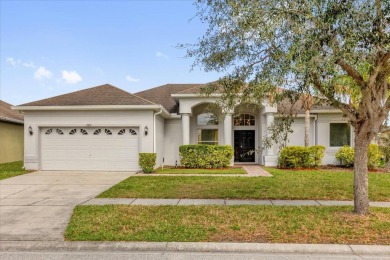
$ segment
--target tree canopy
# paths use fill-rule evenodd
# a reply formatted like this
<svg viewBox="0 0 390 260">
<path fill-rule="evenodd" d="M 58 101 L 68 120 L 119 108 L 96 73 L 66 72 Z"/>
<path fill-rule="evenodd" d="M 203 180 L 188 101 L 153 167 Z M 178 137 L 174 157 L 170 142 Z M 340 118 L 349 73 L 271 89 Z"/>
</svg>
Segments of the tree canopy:
<svg viewBox="0 0 390 260">
<path fill-rule="evenodd" d="M 355 130 L 355 150 L 359 148 L 355 155 L 355 201 L 355 211 L 366 214 L 368 210 L 367 167 L 363 167 L 367 160 L 366 150 L 370 141 L 377 135 L 390 110 L 390 1 L 372 0 L 200 0 L 196 2 L 200 20 L 210 26 L 198 43 L 187 47 L 189 57 L 195 58 L 194 66 L 200 65 L 207 71 L 225 72 L 226 76 L 215 83 L 206 92 L 213 92 L 218 87 L 225 104 L 233 106 L 238 97 L 242 101 L 262 100 L 267 96 L 272 96 L 277 100 L 282 94 L 314 92 L 333 106 L 340 109 L 348 118 Z M 279 91 L 281 87 L 288 91 Z"/>
<path fill-rule="evenodd" d="M 188 50 L 188 56 L 196 58 L 195 65 L 202 65 L 206 71 L 226 72 L 227 76 L 220 81 L 226 88 L 226 98 L 235 98 L 237 92 L 244 92 L 243 98 L 255 97 L 260 98 L 281 87 L 288 89 L 301 91 L 312 86 L 333 105 L 340 108 L 353 121 L 359 121 L 361 114 L 379 113 L 384 119 L 390 108 L 390 102 L 388 94 L 390 73 L 389 61 L 390 55 L 390 1 L 358 0 L 299 1 L 291 0 L 284 1 L 262 0 L 227 1 L 219 0 L 209 1 L 201 0 L 197 2 L 199 16 L 202 21 L 209 24 L 208 30 L 198 43 Z M 234 82 L 248 82 L 250 87 L 240 88 Z M 381 100 L 376 104 L 368 104 L 373 100 Z M 364 103 L 368 106 L 361 106 L 359 111 L 359 103 Z M 375 84 L 373 88 L 367 86 Z"/>
</svg>

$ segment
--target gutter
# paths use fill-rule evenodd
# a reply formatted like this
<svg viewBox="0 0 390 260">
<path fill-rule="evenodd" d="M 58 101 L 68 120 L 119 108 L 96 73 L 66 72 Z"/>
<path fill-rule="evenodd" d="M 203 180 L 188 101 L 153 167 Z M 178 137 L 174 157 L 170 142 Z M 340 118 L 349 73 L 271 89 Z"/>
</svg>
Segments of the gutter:
<svg viewBox="0 0 390 260">
<path fill-rule="evenodd" d="M 24 123 L 24 121 L 16 119 L 14 119 L 6 117 L 0 117 L 0 121 L 8 122 L 12 123 L 19 124 L 23 125 Z"/>
<path fill-rule="evenodd" d="M 100 111 L 104 110 L 108 111 L 129 110 L 151 110 L 158 111 L 162 110 L 162 114 L 164 118 L 169 118 L 170 114 L 167 110 L 160 105 L 77 105 L 71 106 L 16 106 L 12 107 L 13 110 L 24 111 Z"/>
<path fill-rule="evenodd" d="M 156 121 L 155 123 L 156 119 L 156 116 L 161 114 L 163 111 L 163 109 L 161 105 L 160 104 L 159 112 L 154 113 L 153 116 L 153 153 L 157 152 L 156 151 Z"/>
</svg>

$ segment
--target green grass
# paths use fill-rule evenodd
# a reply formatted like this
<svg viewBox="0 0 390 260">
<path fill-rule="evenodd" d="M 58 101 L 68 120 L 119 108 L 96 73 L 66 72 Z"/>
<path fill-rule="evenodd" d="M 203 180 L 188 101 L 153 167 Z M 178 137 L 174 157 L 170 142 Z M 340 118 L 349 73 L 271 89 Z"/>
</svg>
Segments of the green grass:
<svg viewBox="0 0 390 260">
<path fill-rule="evenodd" d="M 197 176 L 147 176 L 131 177 L 121 182 L 99 195 L 100 198 L 200 198 L 247 199 L 312 199 L 335 200 L 353 200 L 353 173 L 348 171 L 320 170 L 301 170 L 297 171 L 289 170 L 283 170 L 272 168 L 266 168 L 274 177 L 227 177 Z M 369 196 L 372 201 L 390 201 L 390 174 L 376 173 L 369 173 Z"/>
<path fill-rule="evenodd" d="M 107 205 L 105 206 L 77 206 L 70 221 L 65 234 L 66 240 L 77 241 L 153 241 L 157 242 L 166 241 L 197 242 L 260 242 L 283 243 L 327 243 L 350 244 L 390 244 L 390 208 L 371 208 L 371 214 L 367 216 L 359 216 L 352 213 L 352 207 L 286 207 L 264 206 L 131 206 Z"/>
<path fill-rule="evenodd" d="M 23 169 L 23 161 L 15 161 L 17 162 L 13 162 L 0 164 L 0 180 L 24 174 L 30 172 Z"/>
<path fill-rule="evenodd" d="M 247 174 L 247 173 L 243 168 L 239 167 L 228 167 L 230 168 L 216 169 L 193 169 L 173 168 L 166 168 L 162 169 L 160 168 L 156 169 L 154 173 L 159 174 Z"/>
</svg>

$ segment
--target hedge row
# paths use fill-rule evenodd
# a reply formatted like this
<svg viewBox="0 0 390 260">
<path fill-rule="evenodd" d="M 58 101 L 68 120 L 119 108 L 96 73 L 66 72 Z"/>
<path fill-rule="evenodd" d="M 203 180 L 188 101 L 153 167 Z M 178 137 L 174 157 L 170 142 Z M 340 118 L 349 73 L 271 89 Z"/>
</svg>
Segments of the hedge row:
<svg viewBox="0 0 390 260">
<path fill-rule="evenodd" d="M 309 147 L 301 146 L 287 146 L 281 150 L 278 162 L 279 167 L 286 168 L 303 168 L 316 167 L 321 165 L 324 155 L 325 147 L 323 146 L 318 145 Z"/>
<path fill-rule="evenodd" d="M 221 168 L 229 166 L 231 160 L 233 156 L 233 149 L 231 146 L 209 145 L 183 145 L 179 147 L 181 165 L 187 168 Z"/>
</svg>

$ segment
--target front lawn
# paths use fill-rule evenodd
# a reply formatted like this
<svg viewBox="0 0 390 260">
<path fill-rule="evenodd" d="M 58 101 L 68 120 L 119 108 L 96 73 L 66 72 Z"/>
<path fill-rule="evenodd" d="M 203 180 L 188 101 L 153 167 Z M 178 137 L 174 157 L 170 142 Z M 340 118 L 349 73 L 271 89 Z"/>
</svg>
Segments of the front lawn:
<svg viewBox="0 0 390 260">
<path fill-rule="evenodd" d="M 65 233 L 66 240 L 77 241 L 151 241 L 160 242 L 164 241 L 191 242 L 259 242 L 284 243 L 313 243 L 364 244 L 390 244 L 390 208 L 371 208 L 371 214 L 367 216 L 359 216 L 352 213 L 352 207 L 286 207 L 264 206 L 132 206 L 107 205 L 103 206 L 77 206 Z"/>
<path fill-rule="evenodd" d="M 24 174 L 30 172 L 23 169 L 23 161 L 15 161 L 17 162 L 13 162 L 0 164 L 0 180 L 16 176 Z"/>
<path fill-rule="evenodd" d="M 206 198 L 210 199 L 214 198 L 231 199 L 308 199 L 331 200 L 353 200 L 353 173 L 348 171 L 320 170 L 283 170 L 272 168 L 266 168 L 274 177 L 227 177 L 197 176 L 153 176 L 131 177 L 121 182 L 99 195 L 100 198 Z M 376 173 L 369 173 L 369 192 L 370 200 L 375 201 L 390 201 L 390 174 Z"/>
<path fill-rule="evenodd" d="M 154 173 L 159 174 L 247 174 L 247 173 L 243 168 L 239 167 L 231 167 L 220 169 L 194 169 L 176 168 L 168 167 L 163 169 L 161 168 L 156 169 Z"/>
</svg>

